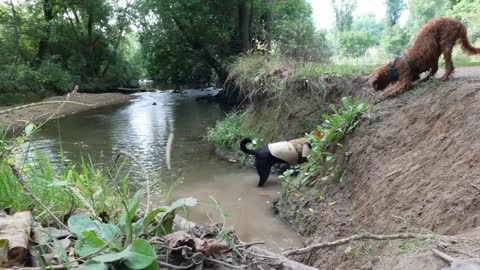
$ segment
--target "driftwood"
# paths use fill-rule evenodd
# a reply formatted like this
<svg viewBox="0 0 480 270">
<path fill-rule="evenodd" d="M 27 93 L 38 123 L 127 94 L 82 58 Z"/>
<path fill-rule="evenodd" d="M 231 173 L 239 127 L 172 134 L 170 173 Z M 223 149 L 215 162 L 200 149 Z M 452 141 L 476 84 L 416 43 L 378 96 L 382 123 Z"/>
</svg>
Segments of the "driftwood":
<svg viewBox="0 0 480 270">
<path fill-rule="evenodd" d="M 318 269 L 289 259 L 286 257 L 272 252 L 258 247 L 250 246 L 252 247 L 247 248 L 246 250 L 252 255 L 263 258 L 272 260 L 280 265 L 278 269 L 287 270 L 314 270 Z"/>
<path fill-rule="evenodd" d="M 298 255 L 310 252 L 317 250 L 321 248 L 330 247 L 346 244 L 352 241 L 361 240 L 383 240 L 406 239 L 411 239 L 415 238 L 422 239 L 429 239 L 434 237 L 430 234 L 424 234 L 404 233 L 388 235 L 379 235 L 368 233 L 361 233 L 363 234 L 358 234 L 345 238 L 330 242 L 324 242 L 315 244 L 302 248 L 294 250 L 290 250 L 281 254 L 285 256 Z"/>
<path fill-rule="evenodd" d="M 8 215 L 0 216 L 0 240 L 4 239 L 8 240 L 8 251 L 7 260 L 4 264 L 5 267 L 15 266 L 19 266 L 24 264 L 25 258 L 28 253 L 28 247 L 30 235 L 30 230 L 32 223 L 32 213 L 29 211 L 25 211 L 23 212 L 18 212 L 11 216 Z"/>
<path fill-rule="evenodd" d="M 20 106 L 18 106 L 4 110 L 0 111 L 0 114 L 3 114 L 8 113 L 13 111 L 27 108 L 31 107 L 38 106 L 53 104 L 60 104 L 62 105 L 66 103 L 70 104 L 84 106 L 91 107 L 94 105 L 84 103 L 69 101 L 66 100 L 62 101 L 46 101 L 28 104 Z"/>
<path fill-rule="evenodd" d="M 444 270 L 480 270 L 480 258 L 461 259 L 457 259 L 450 256 L 436 249 L 432 249 L 433 254 L 435 255 L 449 264 L 449 267 L 443 268 L 441 269 Z"/>
</svg>

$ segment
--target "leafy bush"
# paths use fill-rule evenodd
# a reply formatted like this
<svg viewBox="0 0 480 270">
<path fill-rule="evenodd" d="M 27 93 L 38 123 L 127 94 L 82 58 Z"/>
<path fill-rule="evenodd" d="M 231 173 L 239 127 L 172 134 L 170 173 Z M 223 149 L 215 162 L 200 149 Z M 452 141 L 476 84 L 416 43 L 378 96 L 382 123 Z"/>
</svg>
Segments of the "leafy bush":
<svg viewBox="0 0 480 270">
<path fill-rule="evenodd" d="M 409 41 L 409 35 L 407 31 L 407 30 L 395 25 L 389 30 L 391 31 L 385 31 L 384 34 L 381 39 L 381 45 L 384 49 L 387 52 L 394 55 L 398 55 L 402 53 L 401 52 L 405 50 L 407 45 Z"/>
<path fill-rule="evenodd" d="M 222 121 L 218 121 L 214 127 L 209 129 L 207 135 L 208 140 L 217 144 L 223 145 L 231 147 L 237 146 L 238 142 L 246 135 L 241 133 L 241 127 L 243 120 L 243 114 L 237 111 L 227 114 L 226 118 Z"/>
<path fill-rule="evenodd" d="M 347 31 L 340 34 L 339 43 L 340 54 L 345 56 L 354 57 L 359 57 L 365 54 L 368 48 L 376 44 L 376 38 L 365 31 L 355 32 L 357 31 Z"/>
<path fill-rule="evenodd" d="M 359 119 L 368 109 L 368 102 L 359 103 L 358 98 L 344 97 L 342 100 L 343 105 L 340 109 L 333 105 L 330 105 L 330 109 L 334 112 L 330 115 L 325 113 L 323 116 L 324 120 L 322 124 L 318 126 L 316 130 L 311 133 L 308 137 L 311 143 L 311 150 L 307 162 L 300 165 L 300 174 L 297 178 L 293 179 L 293 170 L 286 171 L 282 177 L 285 186 L 287 190 L 296 189 L 303 185 L 307 184 L 316 179 L 320 172 L 325 176 L 321 180 L 339 180 L 343 174 L 343 170 L 336 167 L 335 164 L 336 155 L 331 151 L 338 147 L 344 147 L 340 143 L 346 135 L 352 132 L 359 123 Z"/>
<path fill-rule="evenodd" d="M 39 68 L 33 72 L 34 78 L 47 89 L 51 89 L 58 93 L 64 93 L 69 91 L 72 87 L 72 78 L 69 72 L 63 69 L 61 65 L 50 61 L 43 61 Z"/>
</svg>

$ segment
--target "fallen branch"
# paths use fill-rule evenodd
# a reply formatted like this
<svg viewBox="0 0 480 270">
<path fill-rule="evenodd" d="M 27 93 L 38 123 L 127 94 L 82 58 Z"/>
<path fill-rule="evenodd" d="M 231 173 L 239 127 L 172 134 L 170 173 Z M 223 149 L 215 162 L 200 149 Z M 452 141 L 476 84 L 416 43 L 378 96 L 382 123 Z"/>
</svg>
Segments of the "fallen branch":
<svg viewBox="0 0 480 270">
<path fill-rule="evenodd" d="M 449 265 L 452 264 L 455 260 L 454 258 L 436 249 L 432 249 L 433 254 L 437 256 L 449 264 Z"/>
<path fill-rule="evenodd" d="M 330 247 L 336 246 L 348 243 L 352 241 L 363 240 L 383 240 L 406 239 L 410 239 L 415 238 L 424 239 L 428 239 L 434 236 L 430 234 L 426 235 L 422 234 L 406 233 L 395 234 L 389 235 L 379 235 L 368 233 L 361 233 L 363 234 L 358 234 L 331 242 L 324 242 L 316 244 L 311 245 L 306 247 L 294 250 L 286 251 L 281 254 L 285 256 L 298 255 L 314 251 L 321 248 Z"/>
<path fill-rule="evenodd" d="M 35 196 L 26 183 L 23 177 L 17 169 L 13 164 L 9 165 L 13 173 L 16 177 L 18 181 L 26 193 L 52 217 L 54 221 L 58 224 L 59 228 L 69 231 L 69 228 L 59 220 L 41 200 Z"/>
<path fill-rule="evenodd" d="M 27 108 L 37 106 L 52 104 L 62 104 L 66 103 L 90 107 L 94 106 L 90 104 L 89 104 L 71 101 L 43 101 L 45 102 L 40 102 L 28 104 L 20 106 L 18 106 L 8 109 L 0 111 L 0 114 L 3 114 L 8 113 L 13 111 Z"/>
<path fill-rule="evenodd" d="M 272 252 L 267 250 L 256 247 L 250 247 L 247 251 L 255 253 L 256 256 L 260 255 L 263 257 L 268 257 L 268 259 L 272 260 L 276 260 L 279 264 L 279 268 L 275 268 L 277 269 L 288 270 L 313 270 L 317 269 L 317 268 L 305 265 L 305 264 L 291 260 L 286 257 Z M 267 263 L 265 264 L 269 264 L 271 263 Z"/>
<path fill-rule="evenodd" d="M 475 188 L 479 191 L 480 191 L 480 187 L 472 183 L 470 183 L 471 186 Z"/>
</svg>

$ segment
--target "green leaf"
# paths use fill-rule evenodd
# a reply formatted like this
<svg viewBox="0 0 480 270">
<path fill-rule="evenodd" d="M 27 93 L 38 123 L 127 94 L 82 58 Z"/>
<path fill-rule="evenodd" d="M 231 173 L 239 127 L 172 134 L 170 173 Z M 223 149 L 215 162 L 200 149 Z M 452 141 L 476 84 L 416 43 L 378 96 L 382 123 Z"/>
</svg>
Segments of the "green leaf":
<svg viewBox="0 0 480 270">
<path fill-rule="evenodd" d="M 198 201 L 197 199 L 192 197 L 187 197 L 189 198 L 183 198 L 179 199 L 173 203 L 172 204 L 170 207 L 172 209 L 174 209 L 185 206 L 190 207 L 192 207 L 198 205 Z"/>
<path fill-rule="evenodd" d="M 127 207 L 129 209 L 124 209 L 121 215 L 119 223 L 120 227 L 125 230 L 130 226 L 131 226 L 131 222 L 135 214 L 139 207 L 141 199 L 143 195 L 143 192 L 139 191 L 138 191 L 131 200 Z"/>
<path fill-rule="evenodd" d="M 79 267 L 79 270 L 108 270 L 108 265 L 102 262 L 98 262 L 91 260 L 90 260 L 86 262 Z"/>
<path fill-rule="evenodd" d="M 92 260 L 103 263 L 111 263 L 115 262 L 122 261 L 128 269 L 142 269 L 155 270 L 160 269 L 156 260 L 156 255 L 152 247 L 146 240 L 140 239 L 136 239 L 124 250 L 118 253 L 110 254 L 103 255 L 95 257 Z"/>
<path fill-rule="evenodd" d="M 145 229 L 147 228 L 159 213 L 163 212 L 167 212 L 169 209 L 165 207 L 159 207 L 161 208 L 157 208 L 151 211 L 146 216 L 143 222 Z"/>
<path fill-rule="evenodd" d="M 81 234 L 83 235 L 75 242 L 75 252 L 80 256 L 86 256 L 95 252 L 99 249 L 105 245 L 105 243 L 102 239 L 98 237 L 95 231 L 85 231 Z"/>
<path fill-rule="evenodd" d="M 25 135 L 27 136 L 31 135 L 35 127 L 33 124 L 29 123 L 25 128 Z"/>
<path fill-rule="evenodd" d="M 90 215 L 86 213 L 82 213 L 82 214 L 75 215 L 70 217 L 67 222 L 69 228 L 71 232 L 78 236 L 77 237 L 81 238 L 84 231 L 94 230 L 97 229 L 97 225 L 91 220 Z"/>
</svg>

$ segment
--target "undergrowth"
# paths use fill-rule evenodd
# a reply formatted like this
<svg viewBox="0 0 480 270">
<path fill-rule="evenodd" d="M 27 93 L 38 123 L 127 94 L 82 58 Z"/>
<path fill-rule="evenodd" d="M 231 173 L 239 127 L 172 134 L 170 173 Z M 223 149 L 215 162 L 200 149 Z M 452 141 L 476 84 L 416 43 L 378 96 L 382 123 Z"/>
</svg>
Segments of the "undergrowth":
<svg viewBox="0 0 480 270">
<path fill-rule="evenodd" d="M 221 121 L 217 121 L 214 127 L 208 129 L 207 136 L 207 140 L 216 144 L 225 146 L 229 148 L 238 148 L 240 140 L 246 137 L 251 137 L 254 135 L 250 132 L 246 132 L 241 127 L 245 117 L 245 112 L 236 111 L 230 113 Z"/>
<path fill-rule="evenodd" d="M 314 83 L 331 76 L 338 76 L 363 74 L 371 71 L 371 67 L 358 65 L 338 65 L 300 61 L 287 58 L 280 55 L 245 55 L 237 59 L 229 68 L 229 74 L 228 81 L 233 82 L 240 90 L 243 96 L 251 100 L 255 100 L 267 96 L 270 98 L 280 98 L 286 95 L 289 91 L 296 90 L 294 84 L 300 81 L 308 83 L 313 82 L 309 87 L 317 88 L 313 91 L 322 91 L 322 83 Z"/>
<path fill-rule="evenodd" d="M 361 117 L 366 115 L 368 108 L 368 102 L 361 103 L 358 98 L 344 97 L 342 100 L 342 107 L 338 108 L 333 104 L 329 106 L 333 113 L 323 115 L 323 121 L 316 129 L 307 136 L 311 144 L 311 150 L 307 161 L 296 168 L 301 172 L 295 177 L 295 169 L 287 170 L 281 177 L 284 185 L 287 191 L 297 190 L 301 187 L 312 183 L 319 180 L 341 181 L 344 171 L 342 167 L 336 161 L 336 152 L 344 149 L 343 141 L 346 135 L 352 132 L 358 124 Z"/>
</svg>

